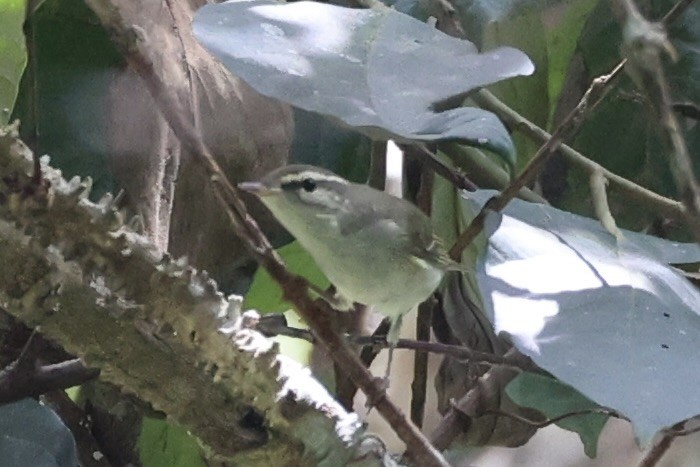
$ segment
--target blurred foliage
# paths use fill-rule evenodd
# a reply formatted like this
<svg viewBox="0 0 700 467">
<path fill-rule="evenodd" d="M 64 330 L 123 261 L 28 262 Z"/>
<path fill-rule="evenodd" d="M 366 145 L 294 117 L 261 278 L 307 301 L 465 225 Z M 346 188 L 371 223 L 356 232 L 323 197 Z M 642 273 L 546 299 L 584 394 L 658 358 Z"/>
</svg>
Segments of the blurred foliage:
<svg viewBox="0 0 700 467">
<path fill-rule="evenodd" d="M 142 430 L 139 438 L 138 447 L 143 467 L 205 467 L 210 464 L 205 461 L 203 453 L 196 440 L 188 434 L 186 430 L 165 420 L 144 417 L 142 425 Z"/>
<path fill-rule="evenodd" d="M 664 146 L 660 125 L 645 96 L 641 95 L 627 76 L 622 76 L 608 96 L 587 119 L 573 142 L 574 147 L 588 157 L 614 172 L 665 196 L 675 198 L 677 194 L 671 171 L 670 148 Z M 678 63 L 667 63 L 666 70 L 674 102 L 700 102 L 700 40 L 700 7 L 695 3 L 689 7 L 682 17 L 669 26 L 668 34 L 679 55 Z M 568 73 L 584 73 L 590 80 L 611 70 L 620 59 L 618 45 L 621 40 L 620 26 L 611 13 L 609 2 L 601 2 L 592 13 L 579 37 L 576 54 L 585 65 L 585 69 L 571 68 Z M 567 189 L 558 204 L 561 208 L 591 216 L 592 212 L 587 173 L 569 166 Z M 611 190 L 610 205 L 619 225 L 633 230 L 650 229 L 661 220 L 642 205 L 631 211 L 627 202 Z M 681 119 L 690 154 L 695 156 L 694 164 L 696 175 L 700 175 L 700 124 L 690 119 Z M 661 18 L 675 2 L 668 0 L 640 1 L 640 6 L 650 18 Z M 659 232 L 678 240 L 690 240 L 690 235 L 678 225 L 672 225 L 672 229 Z M 581 95 L 583 91 L 570 80 L 571 85 L 563 89 L 563 93 Z"/>
<path fill-rule="evenodd" d="M 94 188 L 91 196 L 98 198 L 106 192 L 115 190 L 115 180 L 107 165 L 108 137 L 108 112 L 106 99 L 111 77 L 117 68 L 123 66 L 122 60 L 91 10 L 81 0 L 45 0 L 34 12 L 28 22 L 27 48 L 33 56 L 22 79 L 13 117 L 21 120 L 20 134 L 37 154 L 50 154 L 53 164 L 64 171 L 68 179 L 74 175 L 91 176 Z"/>
<path fill-rule="evenodd" d="M 16 98 L 21 77 L 27 61 L 26 49 L 22 27 L 24 21 L 26 5 L 26 0 L 0 0 L 0 126 L 8 123 Z"/>
<path fill-rule="evenodd" d="M 294 310 L 291 304 L 283 298 L 281 289 L 265 270 L 259 268 L 247 293 L 243 305 L 243 309 L 255 309 L 263 313 L 285 313 L 289 326 L 302 328 L 306 327 Z M 329 288 L 330 283 L 320 270 L 312 258 L 301 246 L 298 242 L 295 241 L 285 246 L 281 247 L 277 251 L 287 265 L 290 271 L 305 278 L 321 289 Z M 297 339 L 279 336 L 274 339 L 280 343 L 280 349 L 284 354 L 294 358 L 302 364 L 308 364 L 312 348 L 310 343 Z"/>
</svg>

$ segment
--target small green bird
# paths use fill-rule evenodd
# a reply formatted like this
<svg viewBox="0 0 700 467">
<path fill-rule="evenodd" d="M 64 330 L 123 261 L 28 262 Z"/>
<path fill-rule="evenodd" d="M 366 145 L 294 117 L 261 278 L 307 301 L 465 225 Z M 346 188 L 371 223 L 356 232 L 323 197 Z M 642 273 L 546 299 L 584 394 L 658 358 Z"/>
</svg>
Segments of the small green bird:
<svg viewBox="0 0 700 467">
<path fill-rule="evenodd" d="M 373 306 L 392 321 L 386 339 L 390 345 L 389 372 L 393 348 L 398 341 L 402 317 L 427 298 L 438 286 L 445 272 L 449 270 L 465 270 L 462 266 L 449 258 L 440 243 L 433 234 L 430 219 L 413 204 L 362 184 L 352 183 L 324 169 L 306 165 L 290 165 L 273 171 L 257 182 L 246 182 L 239 185 L 240 189 L 255 194 L 281 223 L 309 253 L 349 306 L 353 302 Z"/>
</svg>

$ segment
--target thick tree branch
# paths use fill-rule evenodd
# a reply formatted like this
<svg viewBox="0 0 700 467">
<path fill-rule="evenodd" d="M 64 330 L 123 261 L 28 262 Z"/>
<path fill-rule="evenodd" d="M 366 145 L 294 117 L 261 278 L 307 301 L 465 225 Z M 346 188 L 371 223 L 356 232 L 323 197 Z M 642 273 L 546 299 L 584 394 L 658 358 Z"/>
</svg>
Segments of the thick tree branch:
<svg viewBox="0 0 700 467">
<path fill-rule="evenodd" d="M 31 327 L 40 326 L 42 334 L 81 359 L 87 366 L 101 369 L 101 378 L 136 396 L 187 428 L 220 457 L 234 458 L 264 445 L 266 455 L 289 463 L 302 458 L 341 463 L 354 455 L 353 446 L 362 433 L 357 415 L 347 413 L 299 364 L 279 355 L 275 345 L 256 332 L 230 322 L 239 313 L 237 300 L 226 301 L 206 275 L 158 254 L 155 246 L 123 225 L 121 215 L 113 209 L 110 197 L 95 205 L 86 199 L 86 186 L 77 178 L 68 183 L 48 165 L 41 166 L 46 189 L 37 191 L 33 181 L 32 155 L 18 138 L 16 129 L 0 130 L 0 268 L 0 298 L 7 312 Z M 247 424 L 251 413 L 256 414 L 263 424 Z"/>
</svg>

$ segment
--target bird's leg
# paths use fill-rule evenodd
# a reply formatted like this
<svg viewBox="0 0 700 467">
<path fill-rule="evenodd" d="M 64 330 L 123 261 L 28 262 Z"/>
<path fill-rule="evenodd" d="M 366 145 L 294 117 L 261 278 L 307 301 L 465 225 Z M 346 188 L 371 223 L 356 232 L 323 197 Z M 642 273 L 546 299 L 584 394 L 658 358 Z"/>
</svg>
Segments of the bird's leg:
<svg viewBox="0 0 700 467">
<path fill-rule="evenodd" d="M 389 380 L 393 358 L 393 352 L 399 340 L 403 315 L 399 315 L 398 317 L 392 319 L 389 329 L 386 336 L 386 340 L 389 346 L 388 351 L 388 360 L 384 380 L 385 389 L 388 389 L 390 381 Z"/>
<path fill-rule="evenodd" d="M 390 380 L 389 379 L 393 357 L 393 352 L 395 348 L 395 346 L 390 344 L 388 350 L 388 360 L 384 378 L 384 385 L 386 389 L 388 389 Z"/>
<path fill-rule="evenodd" d="M 396 318 L 391 319 L 390 327 L 385 337 L 388 344 L 388 360 L 385 374 L 380 383 L 384 391 L 388 390 L 390 383 L 390 375 L 394 349 L 395 349 L 399 339 L 400 329 L 402 321 L 402 314 Z M 368 407 L 368 414 L 370 413 L 372 406 L 372 402 L 368 399 L 365 406 Z M 381 378 L 377 377 L 378 381 Z"/>
</svg>

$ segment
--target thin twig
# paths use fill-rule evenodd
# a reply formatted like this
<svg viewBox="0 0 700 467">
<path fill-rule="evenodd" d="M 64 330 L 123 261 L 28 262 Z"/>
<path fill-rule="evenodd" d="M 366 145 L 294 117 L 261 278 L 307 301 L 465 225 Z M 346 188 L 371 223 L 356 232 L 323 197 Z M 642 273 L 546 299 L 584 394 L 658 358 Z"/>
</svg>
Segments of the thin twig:
<svg viewBox="0 0 700 467">
<path fill-rule="evenodd" d="M 639 467 L 651 467 L 656 466 L 666 452 L 667 452 L 675 438 L 685 436 L 696 433 L 700 430 L 700 425 L 691 429 L 683 429 L 688 420 L 677 423 L 670 428 L 663 429 L 661 438 L 653 446 L 647 453 L 640 462 Z"/>
<path fill-rule="evenodd" d="M 414 376 L 411 386 L 411 391 L 410 414 L 411 419 L 416 426 L 422 427 L 423 423 L 427 390 L 428 358 L 428 352 L 414 352 Z M 416 340 L 419 342 L 430 342 L 430 324 L 432 320 L 432 311 L 435 304 L 435 300 L 427 300 L 419 305 L 417 315 Z"/>
<path fill-rule="evenodd" d="M 54 364 L 42 365 L 37 365 L 38 346 L 44 345 L 34 337 L 33 333 L 19 357 L 0 372 L 0 404 L 12 402 L 28 397 L 36 397 L 47 392 L 57 389 L 64 389 L 84 383 L 98 377 L 100 372 L 97 368 L 86 368 L 78 358 Z"/>
<path fill-rule="evenodd" d="M 695 0 L 680 0 L 665 14 L 661 21 L 666 25 L 670 24 L 680 17 L 685 11 L 693 2 Z"/>
<path fill-rule="evenodd" d="M 493 160 L 480 150 L 457 143 L 448 141 L 441 143 L 438 147 L 440 152 L 444 153 L 453 163 L 456 167 L 455 170 L 468 172 L 472 181 L 481 188 L 485 188 L 502 189 L 508 185 L 513 177 L 504 169 L 498 166 Z M 547 200 L 530 189 L 530 188 L 526 187 L 519 192 L 519 198 L 528 201 L 536 203 L 547 204 Z"/>
<path fill-rule="evenodd" d="M 622 194 L 633 201 L 645 203 L 665 216 L 681 220 L 687 220 L 687 211 L 683 203 L 664 197 L 608 170 L 567 145 L 562 143 L 558 151 L 570 162 L 581 167 L 590 173 L 598 171 Z M 497 115 L 509 128 L 519 131 L 532 140 L 543 144 L 552 139 L 553 136 L 518 113 L 505 104 L 487 90 L 483 89 L 472 96 L 473 100 L 482 108 L 490 111 Z M 661 21 L 665 24 L 669 24 L 679 18 L 686 9 L 692 4 L 693 0 L 680 0 L 666 14 Z M 607 85 L 613 83 L 616 78 L 620 76 L 626 64 L 626 60 L 622 60 L 607 75 Z"/>
<path fill-rule="evenodd" d="M 502 386 L 504 379 L 512 379 L 512 370 L 502 367 L 493 367 L 478 377 L 477 381 L 470 385 L 470 389 L 457 400 L 452 402 L 443 417 L 430 435 L 430 439 L 438 449 L 445 449 L 450 446 L 453 440 L 470 429 L 474 418 L 485 411 L 487 406 L 497 404 L 498 396 L 502 391 Z M 516 348 L 512 348 L 505 353 L 504 358 L 516 359 L 520 356 Z"/>
<path fill-rule="evenodd" d="M 443 467 L 449 465 L 442 456 L 397 406 L 388 398 L 384 387 L 362 364 L 343 337 L 334 329 L 329 310 L 309 297 L 307 280 L 290 273 L 256 223 L 247 212 L 238 192 L 228 180 L 193 125 L 186 117 L 189 112 L 184 112 L 176 97 L 171 94 L 169 86 L 155 70 L 155 66 L 148 54 L 148 43 L 142 39 L 143 34 L 125 22 L 113 0 L 86 0 L 87 4 L 95 13 L 129 64 L 139 75 L 152 96 L 163 116 L 179 139 L 182 145 L 192 153 L 195 159 L 206 171 L 210 178 L 215 193 L 235 231 L 260 264 L 280 286 L 286 299 L 293 303 L 300 315 L 314 331 L 315 335 L 334 361 L 344 369 L 352 380 L 366 395 L 368 400 L 386 420 L 405 444 L 417 464 Z"/>
<path fill-rule="evenodd" d="M 463 251 L 483 229 L 487 215 L 490 211 L 501 212 L 511 200 L 518 195 L 519 191 L 528 184 L 533 181 L 544 165 L 555 153 L 562 143 L 577 132 L 584 120 L 585 116 L 595 108 L 610 89 L 607 85 L 622 69 L 614 69 L 611 74 L 602 76 L 595 79 L 578 104 L 561 123 L 552 134 L 550 139 L 544 143 L 519 175 L 500 193 L 489 200 L 461 235 L 450 250 L 449 254 L 455 261 L 460 258 Z"/>
<path fill-rule="evenodd" d="M 414 352 L 414 376 L 411 387 L 410 418 L 418 426 L 422 428 L 424 419 L 427 390 L 429 353 L 424 352 Z M 419 188 L 415 196 L 415 203 L 429 218 L 432 213 L 433 194 L 435 181 L 435 173 L 430 169 L 428 164 L 419 163 L 420 169 Z M 420 341 L 429 342 L 431 338 L 432 316 L 434 310 L 438 303 L 432 294 L 422 303 L 418 307 L 416 318 L 416 339 Z"/>
<path fill-rule="evenodd" d="M 609 207 L 606 188 L 608 183 L 601 171 L 597 170 L 591 173 L 589 181 L 591 196 L 596 216 L 605 229 L 619 240 L 623 237 L 622 233 L 619 229 Z"/>
<path fill-rule="evenodd" d="M 541 421 L 535 421 L 514 413 L 498 410 L 486 410 L 481 416 L 490 415 L 501 416 L 509 418 L 539 429 L 558 423 L 563 420 L 569 418 L 579 416 L 595 414 L 599 414 L 626 420 L 630 420 L 618 412 L 611 409 L 603 408 L 595 408 L 576 411 L 566 413 L 559 416 Z"/>
<path fill-rule="evenodd" d="M 580 167 L 590 173 L 599 170 L 610 183 L 612 187 L 632 201 L 639 203 L 644 203 L 664 216 L 681 220 L 685 219 L 685 209 L 682 203 L 665 197 L 614 173 L 588 158 L 566 144 L 562 144 L 559 149 L 560 154 L 571 163 Z M 491 93 L 482 89 L 473 96 L 473 100 L 482 108 L 490 111 L 497 115 L 508 127 L 520 132 L 532 140 L 543 144 L 553 136 L 513 110 Z M 614 70 L 607 75 L 619 76 L 617 70 L 622 70 L 622 64 L 618 64 Z"/>
<path fill-rule="evenodd" d="M 521 371 L 538 372 L 537 367 L 533 364 L 523 364 L 521 359 L 497 355 L 492 353 L 473 350 L 463 346 L 446 344 L 438 342 L 430 342 L 406 339 L 400 339 L 396 345 L 396 349 L 405 349 L 450 356 L 463 361 L 473 364 L 491 366 L 502 366 Z M 256 329 L 268 336 L 277 335 L 298 338 L 317 344 L 317 340 L 312 332 L 308 330 L 290 327 L 285 325 L 280 325 L 277 320 L 268 321 L 268 316 L 263 316 Z M 374 356 L 379 350 L 389 348 L 384 333 L 380 330 L 376 335 L 368 336 L 349 336 L 348 338 L 353 344 L 368 348 Z"/>
<path fill-rule="evenodd" d="M 420 157 L 424 162 L 429 167 L 437 174 L 444 178 L 458 189 L 470 191 L 474 191 L 479 187 L 469 179 L 461 171 L 453 169 L 446 165 L 431 151 L 423 144 L 399 144 L 399 146 L 408 157 Z"/>
</svg>

